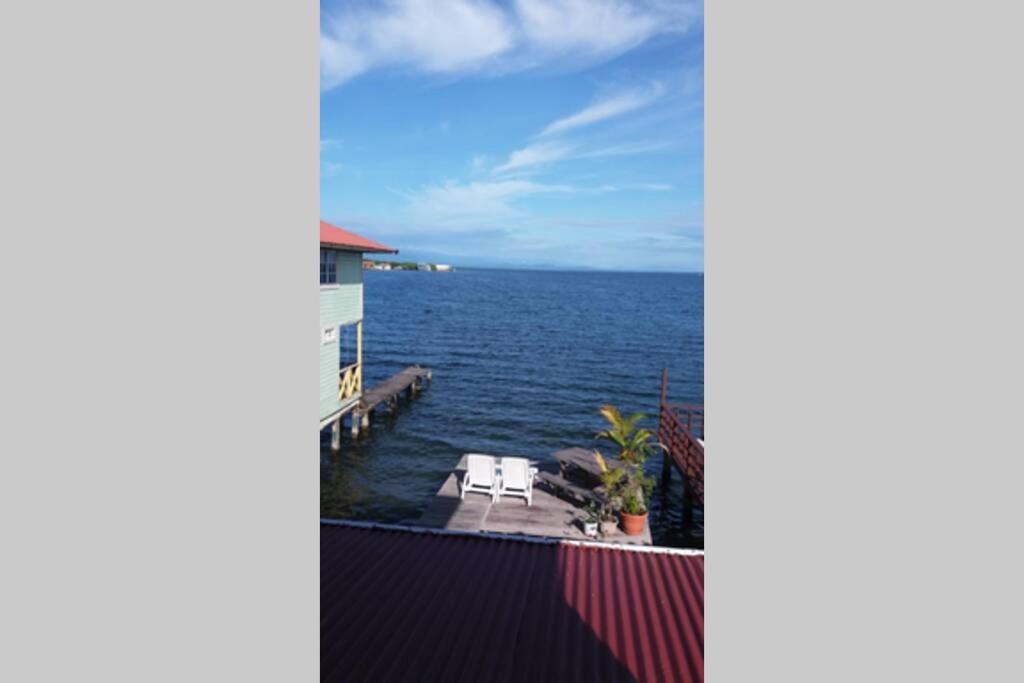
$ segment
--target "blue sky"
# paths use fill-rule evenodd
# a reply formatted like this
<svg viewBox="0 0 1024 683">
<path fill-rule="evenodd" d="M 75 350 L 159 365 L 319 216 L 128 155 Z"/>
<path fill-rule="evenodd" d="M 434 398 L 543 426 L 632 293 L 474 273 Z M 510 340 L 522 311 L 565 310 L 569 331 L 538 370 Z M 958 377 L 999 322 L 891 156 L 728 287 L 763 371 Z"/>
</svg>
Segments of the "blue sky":
<svg viewBox="0 0 1024 683">
<path fill-rule="evenodd" d="M 643 271 L 703 271 L 703 5 L 661 0 L 446 0 L 400 0 L 366 3 L 347 1 L 321 4 L 321 218 L 401 249 L 398 257 L 466 266 L 584 268 Z"/>
</svg>

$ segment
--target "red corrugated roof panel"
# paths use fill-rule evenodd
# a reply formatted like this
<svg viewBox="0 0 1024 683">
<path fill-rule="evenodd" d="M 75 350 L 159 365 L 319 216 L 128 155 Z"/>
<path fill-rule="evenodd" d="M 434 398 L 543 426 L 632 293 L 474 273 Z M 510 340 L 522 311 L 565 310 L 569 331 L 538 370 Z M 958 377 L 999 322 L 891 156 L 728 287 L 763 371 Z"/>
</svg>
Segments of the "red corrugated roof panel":
<svg viewBox="0 0 1024 683">
<path fill-rule="evenodd" d="M 477 535 L 419 533 L 405 530 L 321 524 L 321 681 L 703 681 L 703 555 L 687 555 L 499 539 Z"/>
<path fill-rule="evenodd" d="M 320 225 L 320 243 L 363 252 L 392 253 L 398 253 L 398 250 L 384 245 L 333 225 L 321 220 Z"/>
</svg>

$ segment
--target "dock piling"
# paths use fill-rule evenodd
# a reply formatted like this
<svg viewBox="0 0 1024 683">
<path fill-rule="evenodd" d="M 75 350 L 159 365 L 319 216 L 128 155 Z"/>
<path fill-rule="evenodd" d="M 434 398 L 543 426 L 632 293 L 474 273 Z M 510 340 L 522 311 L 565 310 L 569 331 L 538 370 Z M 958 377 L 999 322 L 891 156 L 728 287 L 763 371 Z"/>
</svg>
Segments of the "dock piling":
<svg viewBox="0 0 1024 683">
<path fill-rule="evenodd" d="M 331 449 L 334 453 L 340 451 L 341 439 L 342 418 L 340 417 L 332 423 L 331 432 Z"/>
<path fill-rule="evenodd" d="M 353 438 L 358 437 L 360 427 L 369 429 L 371 422 L 370 415 L 379 407 L 387 413 L 392 415 L 397 413 L 400 398 L 405 391 L 410 399 L 415 397 L 425 389 L 424 379 L 429 381 L 432 375 L 431 370 L 417 366 L 410 366 L 390 378 L 366 391 L 352 414 L 352 432 Z"/>
<path fill-rule="evenodd" d="M 663 416 L 667 402 L 667 368 L 663 368 L 662 375 L 660 400 L 659 403 L 659 426 L 657 438 L 661 443 L 663 436 L 662 432 Z M 663 460 L 661 478 L 662 487 L 667 487 L 671 479 L 671 458 L 668 452 L 662 451 L 661 455 Z"/>
</svg>

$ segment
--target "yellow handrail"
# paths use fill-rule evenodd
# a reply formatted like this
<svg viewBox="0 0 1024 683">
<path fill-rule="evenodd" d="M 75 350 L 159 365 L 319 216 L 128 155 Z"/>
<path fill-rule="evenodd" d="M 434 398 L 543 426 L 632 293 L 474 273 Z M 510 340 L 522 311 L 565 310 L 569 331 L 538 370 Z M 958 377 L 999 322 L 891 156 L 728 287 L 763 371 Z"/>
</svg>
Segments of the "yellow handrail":
<svg viewBox="0 0 1024 683">
<path fill-rule="evenodd" d="M 339 402 L 345 401 L 362 392 L 362 371 L 360 363 L 355 363 L 340 369 L 339 374 Z"/>
</svg>

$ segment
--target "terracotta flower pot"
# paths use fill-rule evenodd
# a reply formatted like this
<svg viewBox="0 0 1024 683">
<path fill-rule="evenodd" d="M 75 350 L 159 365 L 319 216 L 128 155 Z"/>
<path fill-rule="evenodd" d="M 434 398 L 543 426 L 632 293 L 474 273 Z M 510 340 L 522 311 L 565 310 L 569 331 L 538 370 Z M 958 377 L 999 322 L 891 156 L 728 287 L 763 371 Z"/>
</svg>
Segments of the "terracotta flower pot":
<svg viewBox="0 0 1024 683">
<path fill-rule="evenodd" d="M 621 514 L 622 526 L 625 533 L 631 536 L 638 536 L 643 534 L 648 513 L 646 512 L 640 515 L 635 515 L 622 511 Z"/>
</svg>

